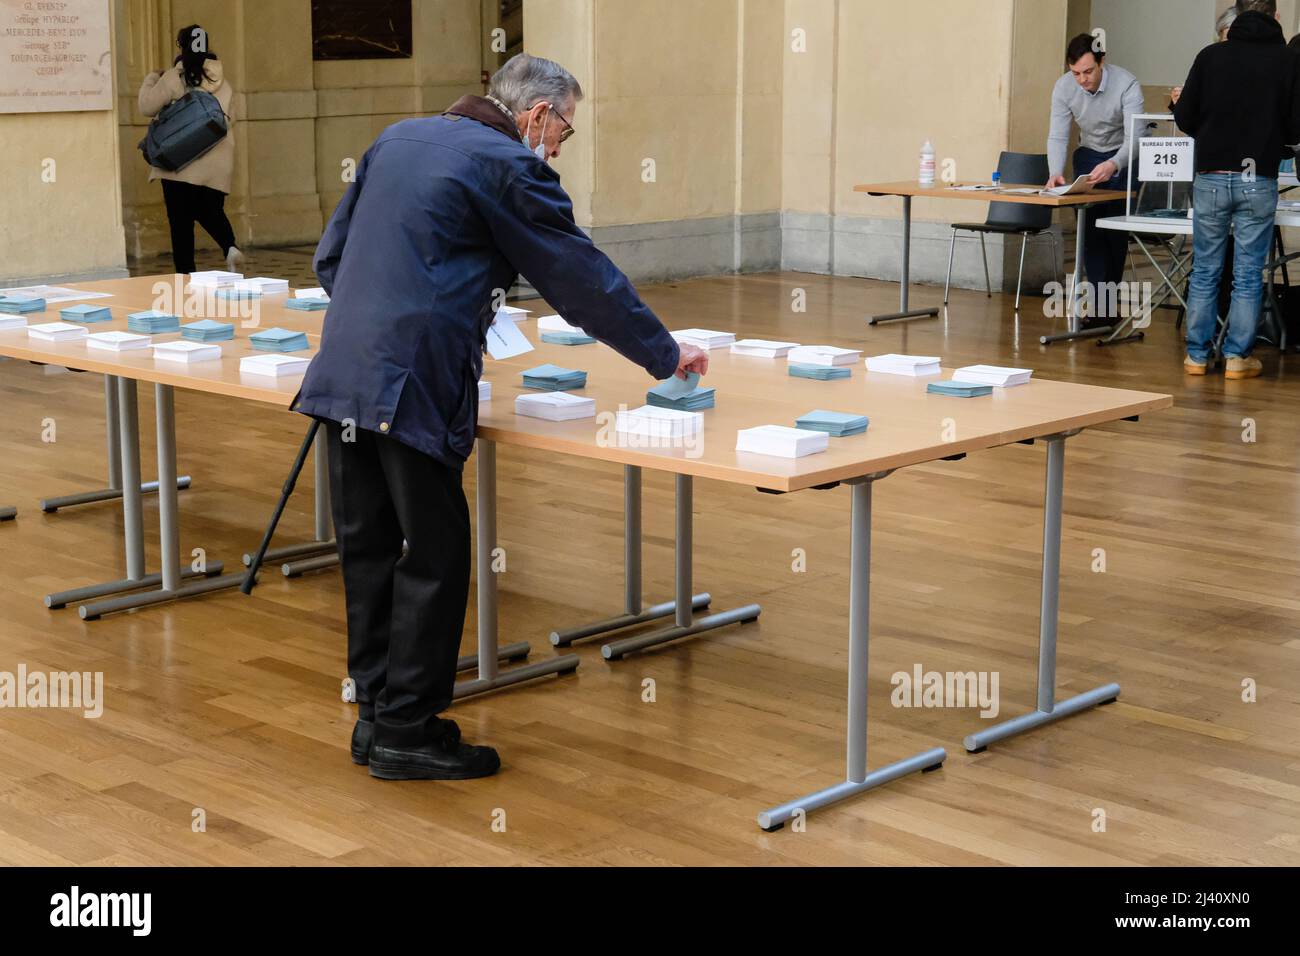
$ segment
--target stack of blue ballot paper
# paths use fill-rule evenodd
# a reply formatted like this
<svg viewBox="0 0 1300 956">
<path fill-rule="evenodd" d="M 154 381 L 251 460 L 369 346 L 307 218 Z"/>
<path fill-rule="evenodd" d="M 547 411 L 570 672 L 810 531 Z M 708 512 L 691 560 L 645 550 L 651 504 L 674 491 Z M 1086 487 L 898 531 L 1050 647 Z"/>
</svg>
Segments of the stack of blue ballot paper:
<svg viewBox="0 0 1300 956">
<path fill-rule="evenodd" d="M 60 309 L 60 316 L 63 321 L 90 324 L 112 320 L 112 313 L 108 307 L 98 306 L 83 303 L 66 307 Z"/>
<path fill-rule="evenodd" d="M 216 342 L 234 339 L 234 324 L 218 322 L 210 319 L 203 319 L 183 326 L 181 330 L 182 339 L 198 342 Z"/>
<path fill-rule="evenodd" d="M 523 387 L 547 391 L 564 391 L 585 388 L 587 376 L 585 371 L 568 369 L 551 364 L 544 364 L 522 372 Z"/>
<path fill-rule="evenodd" d="M 179 318 L 175 315 L 155 310 L 145 311 L 128 314 L 128 331 L 144 334 L 156 334 L 174 332 L 178 330 L 180 326 Z"/>
<path fill-rule="evenodd" d="M 8 296 L 0 295 L 0 313 L 17 315 L 44 311 L 46 306 L 45 298 L 26 296 Z"/>
<path fill-rule="evenodd" d="M 295 332 L 277 327 L 257 332 L 250 336 L 250 341 L 255 349 L 263 351 L 285 353 L 308 349 L 309 345 L 306 333 L 302 332 Z"/>
<path fill-rule="evenodd" d="M 932 382 L 927 385 L 927 392 L 965 398 L 977 397 L 991 394 L 994 386 L 974 383 L 968 383 L 949 380 Z"/>
<path fill-rule="evenodd" d="M 322 297 L 289 297 L 284 303 L 286 307 L 293 310 L 306 311 L 318 311 L 327 309 L 329 304 L 329 299 Z"/>
<path fill-rule="evenodd" d="M 800 429 L 825 432 L 834 437 L 845 437 L 866 432 L 870 420 L 866 416 L 818 409 L 805 414 L 796 419 L 796 427 Z"/>
<path fill-rule="evenodd" d="M 700 377 L 698 373 L 688 373 L 685 380 L 674 376 L 648 390 L 646 400 L 648 405 L 682 411 L 696 411 L 715 407 L 715 388 L 699 386 Z"/>
<path fill-rule="evenodd" d="M 823 381 L 851 377 L 851 368 L 842 366 L 829 366 L 811 365 L 791 362 L 788 366 L 788 371 L 790 376 L 819 380 Z"/>
<path fill-rule="evenodd" d="M 540 333 L 540 340 L 545 343 L 570 346 L 582 345 L 596 343 L 596 339 L 582 332 L 548 331 Z"/>
</svg>

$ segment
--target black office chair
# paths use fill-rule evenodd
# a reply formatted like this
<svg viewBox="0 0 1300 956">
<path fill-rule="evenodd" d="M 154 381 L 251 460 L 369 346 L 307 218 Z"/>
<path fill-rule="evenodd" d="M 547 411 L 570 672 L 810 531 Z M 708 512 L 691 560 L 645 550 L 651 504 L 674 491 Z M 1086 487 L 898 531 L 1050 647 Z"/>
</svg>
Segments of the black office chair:
<svg viewBox="0 0 1300 956">
<path fill-rule="evenodd" d="M 958 231 L 975 232 L 980 237 L 986 280 L 987 294 L 991 298 L 991 284 L 988 267 L 985 234 L 1021 235 L 1022 245 L 1016 290 L 1015 311 L 1019 308 L 1026 245 L 1028 238 L 1046 233 L 1053 244 L 1053 263 L 1059 261 L 1055 234 L 1052 230 L 1053 207 L 1034 204 L 991 201 L 986 221 L 982 223 L 953 223 L 947 274 L 945 281 L 944 305 L 948 303 L 955 242 Z M 1000 155 L 998 167 L 1001 182 L 1010 185 L 1033 185 L 1045 183 L 1049 176 L 1047 154 L 1029 154 L 1004 151 Z"/>
</svg>

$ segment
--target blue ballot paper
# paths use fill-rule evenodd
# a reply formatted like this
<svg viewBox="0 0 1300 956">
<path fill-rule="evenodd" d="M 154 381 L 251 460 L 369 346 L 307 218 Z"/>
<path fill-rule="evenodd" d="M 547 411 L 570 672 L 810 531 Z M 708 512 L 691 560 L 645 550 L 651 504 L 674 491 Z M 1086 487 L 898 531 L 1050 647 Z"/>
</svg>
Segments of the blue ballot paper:
<svg viewBox="0 0 1300 956">
<path fill-rule="evenodd" d="M 292 352 L 308 349 L 309 345 L 306 333 L 276 327 L 252 334 L 249 339 L 254 348 L 261 351 L 280 352 Z"/>
<path fill-rule="evenodd" d="M 686 411 L 696 411 L 715 407 L 715 388 L 699 386 L 700 374 L 691 372 L 683 379 L 673 376 L 648 390 L 646 400 L 649 405 Z"/>
<path fill-rule="evenodd" d="M 523 386 L 527 388 L 550 391 L 564 391 L 585 388 L 587 376 L 586 371 L 563 368 L 549 363 L 521 372 Z"/>
<path fill-rule="evenodd" d="M 285 306 L 291 310 L 306 311 L 319 311 L 327 309 L 329 303 L 329 299 L 321 297 L 295 297 L 289 298 L 285 301 Z"/>
<path fill-rule="evenodd" d="M 19 296 L 15 297 L 0 295 L 0 313 L 11 314 L 24 314 L 44 311 L 46 306 L 45 298 Z"/>
<path fill-rule="evenodd" d="M 981 384 L 958 382 L 949 380 L 928 383 L 926 392 L 966 398 L 977 397 L 991 394 L 994 386 Z"/>
<path fill-rule="evenodd" d="M 216 342 L 234 339 L 234 324 L 218 322 L 210 319 L 204 319 L 184 325 L 181 329 L 181 337 L 186 340 L 202 342 Z"/>
<path fill-rule="evenodd" d="M 796 427 L 800 429 L 826 432 L 834 437 L 845 437 L 865 432 L 869 424 L 869 419 L 863 415 L 816 409 L 796 419 Z"/>
<path fill-rule="evenodd" d="M 660 382 L 648 391 L 662 398 L 672 400 L 684 397 L 699 388 L 700 374 L 696 372 L 689 372 L 685 379 L 674 375 Z"/>
<path fill-rule="evenodd" d="M 543 343 L 571 346 L 594 344 L 596 339 L 583 333 L 559 332 L 542 332 L 539 337 Z"/>
<path fill-rule="evenodd" d="M 91 305 L 83 303 L 66 307 L 60 309 L 60 317 L 65 321 L 86 324 L 90 324 L 112 320 L 112 313 L 108 307 Z"/>
<path fill-rule="evenodd" d="M 851 377 L 851 369 L 843 366 L 821 366 L 798 363 L 788 363 L 788 372 L 789 376 L 818 380 L 831 380 Z"/>
<path fill-rule="evenodd" d="M 147 310 L 129 314 L 127 323 L 129 331 L 145 334 L 157 334 L 177 331 L 180 326 L 179 316 L 155 310 Z"/>
</svg>

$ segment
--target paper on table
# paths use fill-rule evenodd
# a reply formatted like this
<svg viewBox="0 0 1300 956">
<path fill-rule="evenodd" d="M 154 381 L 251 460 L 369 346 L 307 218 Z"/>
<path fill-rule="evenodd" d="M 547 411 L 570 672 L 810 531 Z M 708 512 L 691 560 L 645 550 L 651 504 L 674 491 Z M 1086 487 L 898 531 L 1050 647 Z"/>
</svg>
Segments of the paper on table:
<svg viewBox="0 0 1300 956">
<path fill-rule="evenodd" d="M 495 322 L 489 327 L 486 337 L 486 347 L 491 357 L 496 360 L 506 359 L 532 351 L 534 347 L 514 321 Z"/>
<path fill-rule="evenodd" d="M 699 386 L 700 376 L 698 372 L 689 372 L 684 380 L 674 375 L 655 386 L 652 391 L 663 398 L 673 400 L 684 397 L 694 391 Z"/>
<path fill-rule="evenodd" d="M 112 297 L 112 293 L 98 292 L 84 292 L 71 288 L 46 285 L 25 286 L 0 289 L 0 296 L 9 295 L 24 295 L 36 298 L 45 298 L 47 305 L 61 302 Z"/>
</svg>

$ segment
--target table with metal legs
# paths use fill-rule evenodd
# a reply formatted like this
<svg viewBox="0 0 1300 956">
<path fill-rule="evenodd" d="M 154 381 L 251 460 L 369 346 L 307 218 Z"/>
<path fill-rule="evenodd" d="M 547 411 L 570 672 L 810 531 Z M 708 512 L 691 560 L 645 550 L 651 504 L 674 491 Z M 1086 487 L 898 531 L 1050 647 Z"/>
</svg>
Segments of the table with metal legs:
<svg viewBox="0 0 1300 956">
<path fill-rule="evenodd" d="M 1037 706 L 1035 711 L 1004 721 L 968 735 L 963 742 L 969 753 L 979 753 L 990 745 L 1027 731 L 1078 713 L 1091 707 L 1115 701 L 1120 693 L 1119 683 L 1108 683 L 1058 702 L 1055 695 L 1059 606 L 1060 560 L 1065 440 L 1078 432 L 1074 431 L 1046 437 L 1047 455 L 1044 518 L 1037 690 Z"/>
<path fill-rule="evenodd" d="M 53 513 L 63 508 L 92 503 L 120 499 L 123 493 L 120 426 L 118 377 L 105 374 L 106 441 L 108 468 L 108 487 L 101 489 L 45 498 L 40 501 L 41 510 L 46 513 Z M 147 494 L 157 492 L 158 481 L 140 482 L 140 492 Z M 188 489 L 191 484 L 190 476 L 177 476 L 178 489 Z"/>
<path fill-rule="evenodd" d="M 159 481 L 160 575 L 132 575 L 132 562 L 138 560 L 137 569 L 143 569 L 143 553 L 139 495 L 130 493 L 138 482 L 138 424 L 136 420 L 135 382 L 131 380 L 122 397 L 123 469 L 123 496 L 128 538 L 135 537 L 136 547 L 128 546 L 128 580 L 95 595 L 114 594 L 118 595 L 82 604 L 78 610 L 84 620 L 95 620 L 105 614 L 153 605 L 239 586 L 244 580 L 244 573 L 221 574 L 222 563 L 208 560 L 201 568 L 181 564 L 180 553 L 174 390 L 170 385 L 155 384 L 157 455 Z M 83 594 L 71 599 L 66 591 L 64 604 L 92 596 Z M 183 583 L 183 578 L 197 578 L 189 583 Z M 131 593 L 117 593 L 129 589 Z"/>
<path fill-rule="evenodd" d="M 268 550 L 263 560 L 269 562 L 282 561 L 281 571 L 285 577 L 292 578 L 314 570 L 337 566 L 339 562 L 337 547 L 333 532 L 329 486 L 328 451 L 328 438 L 325 429 L 320 429 L 313 444 L 315 538 L 311 541 Z M 242 562 L 245 567 L 251 566 L 254 557 L 252 553 L 242 555 Z"/>
<path fill-rule="evenodd" d="M 903 194 L 902 241 L 900 287 L 900 308 L 898 312 L 876 315 L 869 320 L 869 325 L 874 326 L 881 323 L 924 318 L 937 317 L 939 311 L 938 307 L 915 309 L 909 309 L 910 256 L 911 212 L 912 196 Z M 885 194 L 870 193 L 875 196 Z"/>
<path fill-rule="evenodd" d="M 675 620 L 672 626 L 615 640 L 602 646 L 601 653 L 606 660 L 618 660 L 629 654 L 735 623 L 746 623 L 757 619 L 761 612 L 759 604 L 749 604 L 695 618 L 694 611 L 697 599 L 708 595 L 693 595 L 693 479 L 691 475 L 675 474 L 675 599 L 671 607 Z"/>
<path fill-rule="evenodd" d="M 1040 336 L 1040 344 L 1047 345 L 1057 342 L 1104 337 L 1111 334 L 1112 328 L 1108 326 L 1099 326 L 1087 329 L 1082 329 L 1078 301 L 1083 292 L 1086 224 L 1087 205 L 1075 206 L 1076 220 L 1075 255 L 1074 269 L 1069 278 L 1069 287 L 1067 291 L 1067 316 L 1068 331 L 1064 333 Z"/>
<path fill-rule="evenodd" d="M 638 466 L 624 465 L 624 554 L 625 598 L 623 614 L 572 628 L 550 632 L 551 645 L 568 647 L 575 641 L 645 623 L 676 614 L 677 599 L 645 607 L 642 602 L 642 469 Z M 692 596 L 691 607 L 693 611 L 701 610 L 709 605 L 712 596 L 705 592 Z"/>
<path fill-rule="evenodd" d="M 126 578 L 50 593 L 44 599 L 45 606 L 55 609 L 159 586 L 167 580 L 220 574 L 221 562 L 210 562 L 203 571 L 189 566 L 180 567 L 178 554 L 172 554 L 172 567 L 163 562 L 161 572 L 146 572 L 142 508 L 142 494 L 137 388 L 137 380 L 113 376 L 117 396 L 111 406 L 118 420 L 116 431 L 121 446 L 109 459 L 118 462 L 121 477 L 119 494 L 122 500 Z M 170 497 L 173 503 L 178 495 L 174 479 L 170 487 Z M 85 604 L 81 609 L 81 616 L 89 620 L 99 615 L 87 616 Z M 160 512 L 169 495 L 160 495 Z M 174 458 L 170 475 L 175 478 Z"/>
<path fill-rule="evenodd" d="M 497 542 L 496 443 L 480 437 L 477 441 L 476 536 L 477 602 L 477 655 L 458 660 L 458 671 L 476 665 L 476 677 L 456 683 L 453 697 L 458 700 L 553 674 L 571 673 L 577 669 L 580 660 L 576 654 L 561 655 L 549 660 L 502 670 L 498 665 L 503 661 L 516 660 L 527 656 L 529 649 L 527 641 L 500 647 L 498 635 L 498 590 L 494 564 Z"/>
<path fill-rule="evenodd" d="M 910 774 L 939 769 L 947 755 L 943 747 L 933 747 L 868 772 L 867 763 L 870 580 L 872 491 L 874 483 L 892 473 L 887 471 L 851 480 L 851 524 L 847 740 L 845 781 L 764 810 L 757 817 L 759 827 L 767 831 L 779 829 L 789 820 L 844 800 Z"/>
</svg>

